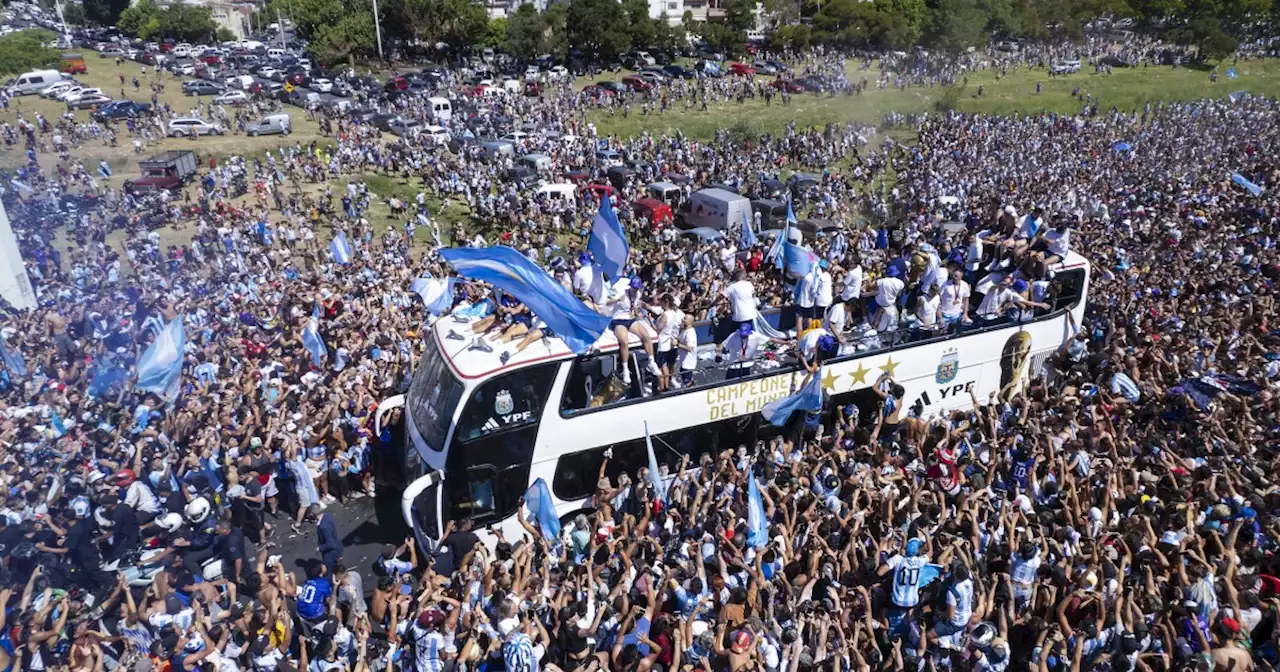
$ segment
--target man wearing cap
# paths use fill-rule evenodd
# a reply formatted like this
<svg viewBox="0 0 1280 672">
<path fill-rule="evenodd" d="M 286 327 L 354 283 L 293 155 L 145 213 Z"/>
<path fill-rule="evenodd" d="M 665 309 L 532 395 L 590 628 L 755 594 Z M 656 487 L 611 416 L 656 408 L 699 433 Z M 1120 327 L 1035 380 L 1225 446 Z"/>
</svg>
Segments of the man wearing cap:
<svg viewBox="0 0 1280 672">
<path fill-rule="evenodd" d="M 452 637 L 446 638 L 439 628 L 445 621 L 445 614 L 436 608 L 428 608 L 421 612 L 407 632 L 408 639 L 412 644 L 414 656 L 414 670 L 420 672 L 443 672 L 447 665 L 457 657 L 457 651 Z"/>
<path fill-rule="evenodd" d="M 920 603 L 920 590 L 922 571 L 929 562 L 921 540 L 912 538 L 906 542 L 904 553 L 892 556 L 876 571 L 880 577 L 892 572 L 892 582 L 891 607 L 889 611 L 889 626 L 891 635 L 902 635 L 902 627 L 910 619 L 910 612 Z"/>
</svg>

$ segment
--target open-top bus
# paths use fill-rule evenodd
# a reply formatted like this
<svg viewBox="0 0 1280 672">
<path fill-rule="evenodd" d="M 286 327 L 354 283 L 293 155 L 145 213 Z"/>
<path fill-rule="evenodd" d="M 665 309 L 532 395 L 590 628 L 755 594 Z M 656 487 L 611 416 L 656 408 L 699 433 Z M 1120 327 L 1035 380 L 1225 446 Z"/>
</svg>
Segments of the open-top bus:
<svg viewBox="0 0 1280 672">
<path fill-rule="evenodd" d="M 489 542 L 484 527 L 499 527 L 509 539 L 521 534 L 516 514 L 522 495 L 539 477 L 549 484 L 558 513 L 563 519 L 589 507 L 606 449 L 613 449 L 605 474 L 612 479 L 646 465 L 645 427 L 664 449 L 657 452 L 660 460 L 675 468 L 682 453 L 695 465 L 702 454 L 747 445 L 779 433 L 759 413 L 767 402 L 789 395 L 804 377 L 804 369 L 795 358 L 778 357 L 771 366 L 756 366 L 751 376 L 726 379 L 728 365 L 700 359 L 694 384 L 656 396 L 645 396 L 645 354 L 637 343 L 630 348 L 631 387 L 622 398 L 600 404 L 600 391 L 616 369 L 617 342 L 606 333 L 591 354 L 577 355 L 558 339 L 548 338 L 501 362 L 498 348 L 489 351 L 473 348 L 470 327 L 445 316 L 427 330 L 425 348 L 406 394 L 383 401 L 376 416 L 380 426 L 394 413 L 404 420 L 404 449 L 391 468 L 402 480 L 401 513 L 424 548 L 435 548 L 448 521 L 472 520 L 476 533 Z M 971 405 L 970 391 L 982 399 L 1037 370 L 1071 335 L 1068 313 L 1081 323 L 1091 270 L 1085 258 L 1072 253 L 1054 269 L 1057 290 L 1048 309 L 1025 321 L 972 326 L 956 333 L 892 344 L 882 333 L 870 347 L 825 361 L 823 379 L 830 409 L 853 402 L 870 419 L 880 399 L 871 386 L 886 372 L 907 390 L 905 399 L 922 418 Z"/>
</svg>

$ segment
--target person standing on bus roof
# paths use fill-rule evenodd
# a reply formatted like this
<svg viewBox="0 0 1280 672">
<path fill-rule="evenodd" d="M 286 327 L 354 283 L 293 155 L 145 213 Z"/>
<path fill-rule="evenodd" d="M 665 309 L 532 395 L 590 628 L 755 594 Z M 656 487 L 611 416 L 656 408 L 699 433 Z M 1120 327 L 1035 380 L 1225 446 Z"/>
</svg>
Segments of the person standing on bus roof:
<svg viewBox="0 0 1280 672">
<path fill-rule="evenodd" d="M 682 329 L 679 336 L 677 347 L 679 351 L 678 360 L 678 366 L 680 373 L 679 381 L 676 386 L 692 386 L 697 365 L 697 352 L 698 344 L 693 315 L 685 313 L 683 317 Z"/>
<path fill-rule="evenodd" d="M 754 285 L 748 280 L 745 270 L 739 269 L 733 274 L 733 282 L 724 290 L 723 295 L 729 302 L 732 321 L 740 328 L 745 324 L 753 324 L 758 314 Z"/>
<path fill-rule="evenodd" d="M 748 376 L 752 371 L 756 357 L 763 346 L 771 342 L 786 343 L 784 340 L 771 338 L 755 332 L 753 326 L 749 323 L 744 323 L 732 334 L 719 345 L 719 351 L 729 356 L 730 365 L 726 375 L 726 380 Z"/>
<path fill-rule="evenodd" d="M 897 266 L 888 266 L 886 277 L 875 280 L 874 289 L 865 292 L 864 296 L 875 298 L 875 312 L 872 325 L 875 330 L 881 334 L 895 332 L 898 326 L 899 316 L 897 305 L 898 298 L 906 287 L 905 283 L 901 278 L 902 273 Z"/>
</svg>

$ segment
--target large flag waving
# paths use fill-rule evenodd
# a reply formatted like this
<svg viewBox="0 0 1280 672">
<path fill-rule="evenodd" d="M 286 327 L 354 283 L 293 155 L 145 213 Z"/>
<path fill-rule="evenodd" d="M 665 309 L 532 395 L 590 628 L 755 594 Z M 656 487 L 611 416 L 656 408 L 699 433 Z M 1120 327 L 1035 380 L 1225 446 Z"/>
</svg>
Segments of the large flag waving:
<svg viewBox="0 0 1280 672">
<path fill-rule="evenodd" d="M 800 389 L 791 395 L 768 403 L 762 409 L 762 414 L 773 426 L 784 427 L 792 413 L 797 411 L 804 412 L 815 412 L 821 410 L 823 406 L 822 370 L 820 367 Z"/>
<path fill-rule="evenodd" d="M 613 279 L 618 277 L 626 263 L 629 253 L 629 244 L 608 196 L 602 194 L 599 210 L 593 221 L 588 247 L 592 255 L 596 268 Z"/>
<path fill-rule="evenodd" d="M 143 353 L 137 364 L 137 388 L 144 391 L 160 394 L 170 401 L 175 401 L 179 393 L 185 343 L 184 316 L 180 315 L 170 322 L 158 335 L 156 339 Z"/>
<path fill-rule="evenodd" d="M 748 487 L 748 510 L 747 543 L 754 548 L 758 549 L 768 544 L 768 523 L 754 472 L 750 472 Z"/>
<path fill-rule="evenodd" d="M 439 315 L 449 311 L 453 304 L 454 292 L 457 281 L 457 277 L 447 278 L 420 278 L 413 281 L 410 289 L 422 299 L 429 313 L 433 315 Z"/>
<path fill-rule="evenodd" d="M 528 258 L 510 247 L 496 246 L 487 248 L 453 248 L 440 251 L 442 258 L 449 263 L 464 277 L 489 283 L 511 294 L 523 303 L 575 352 L 581 354 L 590 349 L 609 324 L 609 318 L 590 309 Z"/>
</svg>

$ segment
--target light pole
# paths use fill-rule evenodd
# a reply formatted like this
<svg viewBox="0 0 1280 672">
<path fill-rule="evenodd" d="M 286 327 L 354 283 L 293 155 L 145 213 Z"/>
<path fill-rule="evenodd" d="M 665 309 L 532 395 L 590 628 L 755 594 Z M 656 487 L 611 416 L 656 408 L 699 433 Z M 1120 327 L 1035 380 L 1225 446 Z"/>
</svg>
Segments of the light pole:
<svg viewBox="0 0 1280 672">
<path fill-rule="evenodd" d="M 375 31 L 379 56 L 379 60 L 384 60 L 383 53 L 380 30 L 380 20 L 377 3 L 377 0 L 373 0 L 373 13 L 375 24 Z"/>
</svg>

